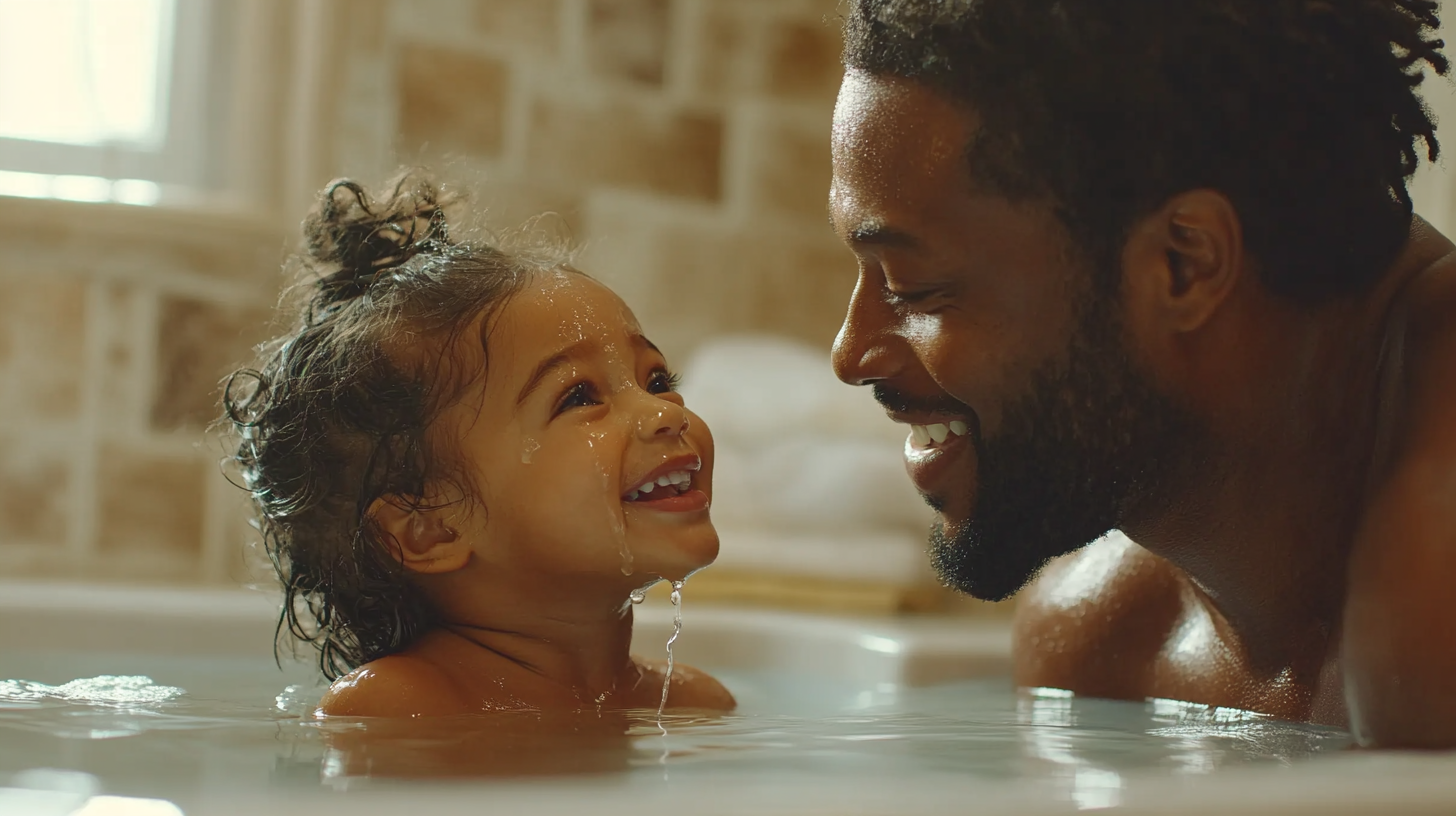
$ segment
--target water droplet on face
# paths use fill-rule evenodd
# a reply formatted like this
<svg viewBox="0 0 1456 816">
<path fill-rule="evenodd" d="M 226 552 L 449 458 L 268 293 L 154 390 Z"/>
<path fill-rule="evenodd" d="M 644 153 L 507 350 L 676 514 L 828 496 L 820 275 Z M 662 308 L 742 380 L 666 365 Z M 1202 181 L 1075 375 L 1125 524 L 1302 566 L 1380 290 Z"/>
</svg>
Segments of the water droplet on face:
<svg viewBox="0 0 1456 816">
<path fill-rule="evenodd" d="M 524 464 L 531 464 L 534 453 L 539 450 L 541 446 L 536 440 L 528 438 L 525 443 L 521 456 L 521 462 Z"/>
</svg>

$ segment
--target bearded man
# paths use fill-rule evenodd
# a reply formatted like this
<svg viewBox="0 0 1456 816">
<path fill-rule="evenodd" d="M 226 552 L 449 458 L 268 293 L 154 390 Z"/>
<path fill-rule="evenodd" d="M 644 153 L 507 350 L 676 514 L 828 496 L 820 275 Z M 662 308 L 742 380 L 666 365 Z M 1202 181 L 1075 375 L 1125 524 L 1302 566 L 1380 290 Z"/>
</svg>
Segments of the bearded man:
<svg viewBox="0 0 1456 816">
<path fill-rule="evenodd" d="M 859 258 L 859 277 L 833 356 L 840 378 L 869 387 L 895 420 L 908 424 L 907 470 L 936 513 L 931 560 L 949 586 L 990 601 L 1016 595 L 1015 674 L 1018 684 L 1114 698 L 1170 697 L 1349 727 L 1363 746 L 1456 747 L 1456 247 L 1413 213 L 1407 185 L 1421 155 L 1437 157 L 1433 120 L 1417 91 L 1425 73 L 1445 74 L 1434 1 L 1394 0 L 849 0 L 844 77 L 833 126 L 832 224 Z"/>
</svg>

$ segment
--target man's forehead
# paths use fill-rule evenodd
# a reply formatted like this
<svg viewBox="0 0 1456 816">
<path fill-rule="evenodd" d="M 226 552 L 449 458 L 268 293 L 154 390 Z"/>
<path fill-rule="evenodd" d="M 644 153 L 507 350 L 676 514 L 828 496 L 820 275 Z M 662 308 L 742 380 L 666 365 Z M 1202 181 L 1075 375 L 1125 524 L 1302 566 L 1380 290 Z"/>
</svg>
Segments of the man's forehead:
<svg viewBox="0 0 1456 816">
<path fill-rule="evenodd" d="M 833 180 L 830 203 L 831 216 L 842 230 L 852 230 L 895 211 L 908 214 L 956 192 L 965 193 L 969 181 L 965 161 L 966 148 L 976 123 L 973 115 L 963 107 L 925 85 L 905 79 L 880 77 L 852 70 L 845 75 L 835 113 L 833 136 Z"/>
</svg>

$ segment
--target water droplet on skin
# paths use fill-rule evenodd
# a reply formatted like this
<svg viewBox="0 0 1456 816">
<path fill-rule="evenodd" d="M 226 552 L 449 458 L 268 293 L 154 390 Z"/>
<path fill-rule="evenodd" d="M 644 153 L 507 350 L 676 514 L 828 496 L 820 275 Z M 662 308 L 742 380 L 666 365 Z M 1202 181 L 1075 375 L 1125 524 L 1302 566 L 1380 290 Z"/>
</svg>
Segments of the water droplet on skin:
<svg viewBox="0 0 1456 816">
<path fill-rule="evenodd" d="M 540 449 L 540 444 L 536 440 L 528 438 L 523 449 L 521 456 L 521 462 L 524 464 L 531 464 L 533 455 L 536 451 Z"/>
<path fill-rule="evenodd" d="M 674 610 L 674 621 L 673 632 L 667 641 L 666 648 L 668 659 L 665 673 L 661 698 L 657 716 L 658 726 L 662 729 L 661 720 L 667 702 L 674 665 L 673 647 L 681 632 L 682 627 L 681 606 L 681 592 L 684 581 L 671 581 L 672 591 L 670 597 Z"/>
</svg>

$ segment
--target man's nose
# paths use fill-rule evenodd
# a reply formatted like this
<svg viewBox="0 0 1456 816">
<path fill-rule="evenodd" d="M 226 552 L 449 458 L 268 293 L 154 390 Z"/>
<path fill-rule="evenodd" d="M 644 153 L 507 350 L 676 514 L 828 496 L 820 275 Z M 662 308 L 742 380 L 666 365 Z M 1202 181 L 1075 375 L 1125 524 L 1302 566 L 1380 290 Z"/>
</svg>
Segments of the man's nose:
<svg viewBox="0 0 1456 816">
<path fill-rule="evenodd" d="M 891 336 L 894 315 L 878 294 L 874 285 L 861 275 L 848 306 L 845 319 L 835 340 L 832 351 L 832 365 L 838 378 L 851 385 L 867 385 L 893 377 L 899 371 L 887 341 Z"/>
<path fill-rule="evenodd" d="M 637 436 L 646 442 L 655 438 L 679 436 L 687 431 L 690 423 L 687 411 L 684 407 L 673 402 L 650 395 L 643 395 L 647 398 L 640 407 L 637 417 Z"/>
</svg>

